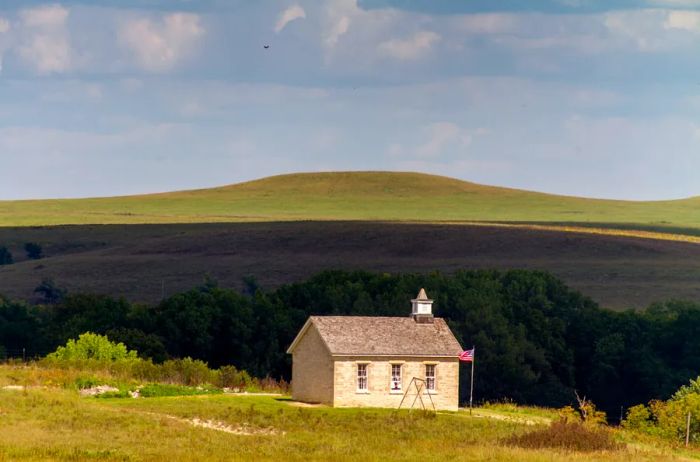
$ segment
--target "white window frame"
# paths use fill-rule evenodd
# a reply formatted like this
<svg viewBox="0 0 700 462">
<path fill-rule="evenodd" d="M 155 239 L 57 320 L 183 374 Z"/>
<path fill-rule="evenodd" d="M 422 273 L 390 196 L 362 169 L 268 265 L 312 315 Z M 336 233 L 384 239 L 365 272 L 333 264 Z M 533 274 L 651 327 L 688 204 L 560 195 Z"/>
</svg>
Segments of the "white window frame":
<svg viewBox="0 0 700 462">
<path fill-rule="evenodd" d="M 368 370 L 369 363 L 357 363 L 356 374 L 356 384 L 358 393 L 369 393 Z"/>
<path fill-rule="evenodd" d="M 437 390 L 437 364 L 425 364 L 425 373 L 426 393 L 435 393 Z M 433 374 L 429 374 L 430 371 Z"/>
<path fill-rule="evenodd" d="M 403 369 L 402 364 L 398 363 L 393 363 L 389 365 L 391 366 L 390 375 L 390 392 L 395 393 L 402 393 Z M 398 369 L 398 376 L 395 375 L 395 368 Z M 395 389 L 394 385 L 399 385 Z M 395 377 L 398 377 L 398 380 L 395 380 Z"/>
</svg>

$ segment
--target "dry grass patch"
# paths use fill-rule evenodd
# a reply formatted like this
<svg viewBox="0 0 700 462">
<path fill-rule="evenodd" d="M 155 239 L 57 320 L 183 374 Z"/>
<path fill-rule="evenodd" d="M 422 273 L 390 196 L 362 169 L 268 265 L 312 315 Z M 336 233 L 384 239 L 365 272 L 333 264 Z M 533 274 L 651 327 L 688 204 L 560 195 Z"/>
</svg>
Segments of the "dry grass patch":
<svg viewBox="0 0 700 462">
<path fill-rule="evenodd" d="M 614 440 L 611 432 L 603 427 L 588 425 L 578 422 L 570 422 L 563 419 L 551 423 L 548 427 L 511 437 L 505 440 L 506 444 L 529 449 L 542 449 L 549 448 L 580 452 L 607 451 L 619 450 L 623 447 Z"/>
</svg>

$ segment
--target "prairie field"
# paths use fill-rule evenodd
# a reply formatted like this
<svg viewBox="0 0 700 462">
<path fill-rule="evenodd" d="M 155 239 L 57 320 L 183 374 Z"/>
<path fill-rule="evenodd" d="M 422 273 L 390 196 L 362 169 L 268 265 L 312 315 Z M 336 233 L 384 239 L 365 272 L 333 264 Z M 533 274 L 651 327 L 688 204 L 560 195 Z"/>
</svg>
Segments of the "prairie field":
<svg viewBox="0 0 700 462">
<path fill-rule="evenodd" d="M 547 230 L 461 225 L 348 222 L 268 222 L 248 223 L 145 225 L 87 225 L 75 226 L 0 228 L 0 246 L 6 245 L 16 257 L 16 264 L 0 266 L 0 293 L 12 298 L 32 300 L 34 288 L 46 277 L 71 291 L 99 293 L 150 303 L 201 284 L 207 274 L 224 286 L 242 288 L 243 276 L 254 276 L 263 288 L 272 289 L 282 284 L 297 282 L 325 269 L 358 269 L 385 272 L 423 272 L 489 268 L 502 269 L 517 268 L 547 270 L 605 307 L 614 309 L 643 308 L 655 301 L 674 299 L 700 300 L 700 245 L 684 242 Z M 28 241 L 41 243 L 46 257 L 36 261 L 24 258 L 22 244 Z"/>
<path fill-rule="evenodd" d="M 265 288 L 298 281 L 324 269 L 360 269 L 389 272 L 418 272 L 481 268 L 523 268 L 549 271 L 604 306 L 613 309 L 643 308 L 656 301 L 672 299 L 700 300 L 700 198 L 651 202 L 602 200 L 561 196 L 475 184 L 444 177 L 414 173 L 346 172 L 283 175 L 217 188 L 135 196 L 55 200 L 0 201 L 0 247 L 7 247 L 15 257 L 15 264 L 0 267 L 0 294 L 31 301 L 34 289 L 45 277 L 72 291 L 101 293 L 151 303 L 199 284 L 207 274 L 226 286 L 241 287 L 243 278 L 253 276 Z M 28 241 L 42 245 L 46 258 L 39 261 L 25 259 L 23 247 Z"/>
<path fill-rule="evenodd" d="M 334 173 L 311 173 L 283 175 L 217 188 L 133 196 L 77 199 L 9 201 L 0 201 L 0 226 L 40 226 L 70 224 L 113 224 L 186 223 L 332 220 L 447 222 L 493 222 L 588 227 L 603 229 L 637 230 L 671 235 L 700 236 L 700 198 L 648 202 L 592 199 L 555 195 L 475 184 L 451 178 L 415 173 L 383 172 L 338 172 Z"/>
<path fill-rule="evenodd" d="M 39 370 L 31 366 L 7 366 L 0 366 L 0 461 L 106 460 L 110 461 L 329 460 L 386 460 L 409 461 L 478 460 L 529 461 L 560 460 L 582 461 L 653 460 L 686 460 L 700 458 L 700 452 L 617 429 L 610 430 L 617 449 L 590 452 L 556 449 L 530 449 L 514 446 L 508 439 L 546 426 L 557 416 L 556 410 L 499 405 L 476 408 L 471 416 L 467 410 L 438 414 L 380 409 L 339 409 L 301 405 L 284 396 L 229 394 L 148 398 L 100 398 L 80 396 L 77 390 L 60 385 L 66 371 Z"/>
</svg>

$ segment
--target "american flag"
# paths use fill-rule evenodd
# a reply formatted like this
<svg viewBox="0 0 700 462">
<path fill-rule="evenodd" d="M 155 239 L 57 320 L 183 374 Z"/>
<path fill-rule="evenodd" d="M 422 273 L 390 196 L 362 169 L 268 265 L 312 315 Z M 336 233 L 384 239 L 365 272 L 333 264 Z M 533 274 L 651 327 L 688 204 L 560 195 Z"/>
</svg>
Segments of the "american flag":
<svg viewBox="0 0 700 462">
<path fill-rule="evenodd" d="M 461 361 L 468 362 L 473 362 L 474 358 L 474 348 L 471 348 L 473 349 L 463 351 L 459 356 L 459 360 Z"/>
</svg>

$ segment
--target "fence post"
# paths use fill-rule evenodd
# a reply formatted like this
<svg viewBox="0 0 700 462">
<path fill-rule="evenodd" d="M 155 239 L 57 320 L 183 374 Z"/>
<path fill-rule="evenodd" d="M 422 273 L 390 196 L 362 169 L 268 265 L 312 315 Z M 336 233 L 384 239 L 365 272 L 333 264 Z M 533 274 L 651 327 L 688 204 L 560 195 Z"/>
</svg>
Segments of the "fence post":
<svg viewBox="0 0 700 462">
<path fill-rule="evenodd" d="M 686 425 L 686 429 L 685 446 L 688 447 L 689 443 L 690 427 L 691 413 L 689 412 L 688 411 Z"/>
<path fill-rule="evenodd" d="M 23 362 L 26 362 L 26 350 L 24 346 L 22 349 L 22 354 Z"/>
</svg>

